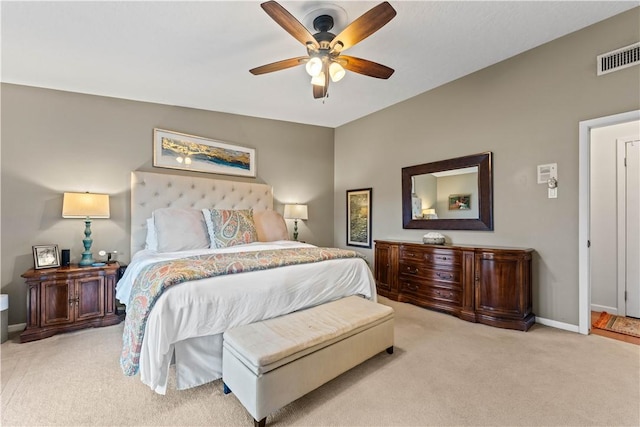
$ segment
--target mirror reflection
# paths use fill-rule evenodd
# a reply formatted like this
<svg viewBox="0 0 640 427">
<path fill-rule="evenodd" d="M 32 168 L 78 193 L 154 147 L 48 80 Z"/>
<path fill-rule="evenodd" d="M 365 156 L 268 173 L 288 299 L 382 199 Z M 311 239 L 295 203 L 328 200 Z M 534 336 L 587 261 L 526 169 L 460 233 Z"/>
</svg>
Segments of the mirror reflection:
<svg viewBox="0 0 640 427">
<path fill-rule="evenodd" d="M 429 220 L 440 219 L 479 219 L 478 198 L 478 166 L 425 174 L 412 175 L 412 218 Z"/>
</svg>

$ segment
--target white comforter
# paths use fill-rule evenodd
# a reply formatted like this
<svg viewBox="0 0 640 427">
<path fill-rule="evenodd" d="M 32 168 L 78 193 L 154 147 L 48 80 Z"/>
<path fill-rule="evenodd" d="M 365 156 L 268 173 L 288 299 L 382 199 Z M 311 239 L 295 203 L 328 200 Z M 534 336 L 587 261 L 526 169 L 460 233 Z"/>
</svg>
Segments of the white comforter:
<svg viewBox="0 0 640 427">
<path fill-rule="evenodd" d="M 346 258 L 210 278 L 185 283 L 171 287 L 159 298 L 148 317 L 139 364 L 141 381 L 162 395 L 166 392 L 169 365 L 175 355 L 176 373 L 176 387 L 182 390 L 221 378 L 221 366 L 222 332 L 231 327 L 274 317 L 350 295 L 358 294 L 376 301 L 375 281 L 366 262 L 360 258 Z M 313 247 L 307 244 L 289 241 L 255 243 L 222 249 L 212 249 L 167 253 L 144 250 L 136 253 L 116 289 L 116 297 L 127 306 L 135 277 L 146 266 L 155 262 L 214 252 L 235 252 L 298 247 Z"/>
</svg>

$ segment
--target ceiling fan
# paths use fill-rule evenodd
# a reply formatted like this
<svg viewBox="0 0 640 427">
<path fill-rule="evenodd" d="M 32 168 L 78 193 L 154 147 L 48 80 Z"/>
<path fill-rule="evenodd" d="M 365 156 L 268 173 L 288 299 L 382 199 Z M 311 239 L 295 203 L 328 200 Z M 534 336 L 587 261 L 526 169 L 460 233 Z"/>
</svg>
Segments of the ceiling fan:
<svg viewBox="0 0 640 427">
<path fill-rule="evenodd" d="M 319 32 L 312 35 L 300 22 L 276 1 L 268 1 L 260 5 L 271 18 L 307 48 L 307 55 L 283 60 L 251 69 L 251 74 L 258 75 L 268 73 L 306 64 L 306 69 L 312 78 L 313 96 L 317 99 L 326 97 L 330 80 L 336 82 L 343 78 L 346 70 L 381 79 L 387 79 L 395 72 L 391 68 L 368 60 L 340 54 L 345 50 L 351 47 L 377 31 L 385 25 L 396 15 L 396 11 L 388 2 L 384 2 L 374 7 L 351 23 L 337 35 L 330 32 L 334 24 L 333 17 L 325 14 L 316 17 L 313 21 L 314 29 Z"/>
</svg>

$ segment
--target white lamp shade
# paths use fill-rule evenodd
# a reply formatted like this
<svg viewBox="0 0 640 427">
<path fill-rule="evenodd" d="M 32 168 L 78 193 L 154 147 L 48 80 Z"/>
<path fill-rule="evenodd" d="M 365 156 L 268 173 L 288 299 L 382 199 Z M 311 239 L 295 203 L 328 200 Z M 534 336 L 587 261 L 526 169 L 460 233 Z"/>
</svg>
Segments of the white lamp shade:
<svg viewBox="0 0 640 427">
<path fill-rule="evenodd" d="M 320 86 L 324 87 L 325 85 L 325 75 L 323 71 L 316 76 L 313 76 L 311 79 L 311 84 L 316 86 Z"/>
<path fill-rule="evenodd" d="M 307 205 L 299 204 L 286 204 L 284 208 L 284 218 L 289 219 L 293 219 L 308 220 L 308 209 Z"/>
<path fill-rule="evenodd" d="M 343 67 L 338 63 L 337 62 L 333 62 L 329 67 L 329 73 L 331 78 L 333 82 L 337 82 L 341 80 L 345 75 L 345 71 Z"/>
<path fill-rule="evenodd" d="M 109 196 L 105 194 L 81 193 L 64 193 L 62 215 L 63 218 L 84 218 L 88 217 L 93 218 L 110 218 L 109 200 Z"/>
<path fill-rule="evenodd" d="M 316 57 L 312 57 L 307 63 L 305 67 L 308 74 L 313 77 L 319 75 L 322 70 L 322 61 L 320 58 Z"/>
</svg>

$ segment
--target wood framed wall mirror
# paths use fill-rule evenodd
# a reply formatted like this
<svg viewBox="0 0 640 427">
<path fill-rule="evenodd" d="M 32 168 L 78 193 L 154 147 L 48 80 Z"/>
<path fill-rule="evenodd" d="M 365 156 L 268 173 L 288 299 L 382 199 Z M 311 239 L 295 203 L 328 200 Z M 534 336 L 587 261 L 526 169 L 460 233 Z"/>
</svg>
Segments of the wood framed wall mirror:
<svg viewBox="0 0 640 427">
<path fill-rule="evenodd" d="M 463 230 L 493 230 L 493 201 L 492 152 L 478 154 L 402 168 L 402 198 L 403 228 L 408 229 Z"/>
</svg>

